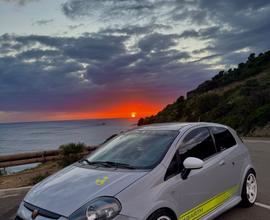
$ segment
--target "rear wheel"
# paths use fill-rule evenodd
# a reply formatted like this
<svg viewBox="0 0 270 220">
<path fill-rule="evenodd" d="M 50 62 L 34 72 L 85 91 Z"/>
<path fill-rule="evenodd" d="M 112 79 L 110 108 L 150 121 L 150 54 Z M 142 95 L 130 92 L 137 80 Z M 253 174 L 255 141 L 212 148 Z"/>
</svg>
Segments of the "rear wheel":
<svg viewBox="0 0 270 220">
<path fill-rule="evenodd" d="M 250 207 L 255 203 L 257 196 L 257 182 L 255 173 L 253 170 L 249 170 L 245 178 L 245 179 L 242 191 L 242 196 L 241 194 L 242 200 L 242 204 L 246 207 Z"/>
</svg>

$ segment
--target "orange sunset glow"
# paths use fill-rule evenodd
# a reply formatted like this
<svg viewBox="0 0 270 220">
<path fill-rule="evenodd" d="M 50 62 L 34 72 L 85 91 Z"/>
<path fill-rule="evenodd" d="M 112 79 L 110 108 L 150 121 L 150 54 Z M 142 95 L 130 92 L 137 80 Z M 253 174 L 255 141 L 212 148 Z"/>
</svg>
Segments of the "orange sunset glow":
<svg viewBox="0 0 270 220">
<path fill-rule="evenodd" d="M 139 118 L 155 114 L 161 109 L 163 105 L 161 104 L 150 104 L 142 102 L 135 102 L 133 103 L 125 103 L 113 106 L 111 108 L 105 109 L 102 111 L 98 110 L 100 111 L 92 112 L 90 109 L 89 112 L 82 111 L 84 112 L 60 112 L 48 115 L 44 118 L 42 119 L 49 120 L 71 120 L 90 119 L 111 118 Z"/>
<path fill-rule="evenodd" d="M 88 114 L 86 113 L 82 113 L 82 118 L 88 117 L 91 118 L 99 118 L 103 117 L 108 118 L 126 118 L 133 117 L 131 118 L 140 117 L 144 117 L 150 115 L 156 114 L 161 108 L 161 106 L 159 105 L 155 105 L 144 103 L 124 103 L 112 107 L 106 110 Z"/>
</svg>

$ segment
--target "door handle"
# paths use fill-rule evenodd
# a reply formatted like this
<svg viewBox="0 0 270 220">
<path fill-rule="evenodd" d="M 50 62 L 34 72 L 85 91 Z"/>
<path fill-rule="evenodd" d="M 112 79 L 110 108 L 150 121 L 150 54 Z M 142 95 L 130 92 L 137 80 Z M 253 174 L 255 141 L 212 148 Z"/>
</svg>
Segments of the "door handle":
<svg viewBox="0 0 270 220">
<path fill-rule="evenodd" d="M 225 161 L 223 160 L 222 159 L 219 163 L 220 167 L 221 166 L 225 165 Z"/>
</svg>

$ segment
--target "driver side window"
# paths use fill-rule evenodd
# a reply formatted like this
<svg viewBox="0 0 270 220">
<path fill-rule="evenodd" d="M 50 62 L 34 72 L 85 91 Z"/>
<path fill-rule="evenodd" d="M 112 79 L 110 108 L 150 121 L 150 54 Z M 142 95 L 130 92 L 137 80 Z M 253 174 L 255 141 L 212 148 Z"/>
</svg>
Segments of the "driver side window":
<svg viewBox="0 0 270 220">
<path fill-rule="evenodd" d="M 186 158 L 190 157 L 194 157 L 198 158 L 202 160 L 205 160 L 213 155 L 217 152 L 214 144 L 213 139 L 208 128 L 204 127 L 202 128 L 198 128 L 193 130 L 185 136 L 181 145 L 179 149 L 179 151 L 181 162 L 181 169 L 183 169 L 183 162 Z"/>
<path fill-rule="evenodd" d="M 202 128 L 197 128 L 188 133 L 184 138 L 182 143 L 178 151 L 174 156 L 169 166 L 164 179 L 166 180 L 178 174 L 184 169 L 183 162 L 186 158 L 190 157 L 194 157 L 198 158 L 202 160 L 205 160 L 213 155 L 217 153 L 217 151 L 214 144 L 213 139 L 208 128 L 204 127 Z"/>
</svg>

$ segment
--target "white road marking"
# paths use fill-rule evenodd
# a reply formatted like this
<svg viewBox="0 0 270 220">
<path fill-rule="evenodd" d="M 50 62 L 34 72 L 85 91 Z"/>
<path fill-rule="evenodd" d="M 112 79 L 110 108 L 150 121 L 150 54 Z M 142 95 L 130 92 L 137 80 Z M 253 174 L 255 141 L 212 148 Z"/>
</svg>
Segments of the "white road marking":
<svg viewBox="0 0 270 220">
<path fill-rule="evenodd" d="M 270 206 L 268 205 L 263 204 L 258 202 L 255 202 L 255 205 L 259 206 L 266 209 L 270 210 Z"/>
<path fill-rule="evenodd" d="M 19 195 L 20 194 L 10 194 L 12 195 L 8 195 L 0 196 L 0 200 L 1 199 L 12 197 L 15 197 Z"/>
<path fill-rule="evenodd" d="M 270 143 L 270 140 L 254 140 L 244 139 L 244 143 Z"/>
<path fill-rule="evenodd" d="M 0 193 L 4 193 L 14 191 L 18 191 L 32 188 L 32 186 L 24 186 L 26 187 L 12 188 L 4 189 L 0 189 Z"/>
<path fill-rule="evenodd" d="M 28 187 L 13 188 L 5 189 L 1 189 L 0 192 L 0 199 L 4 199 L 6 198 L 19 196 L 21 193 L 22 192 L 26 192 L 33 186 L 26 186 Z"/>
</svg>

